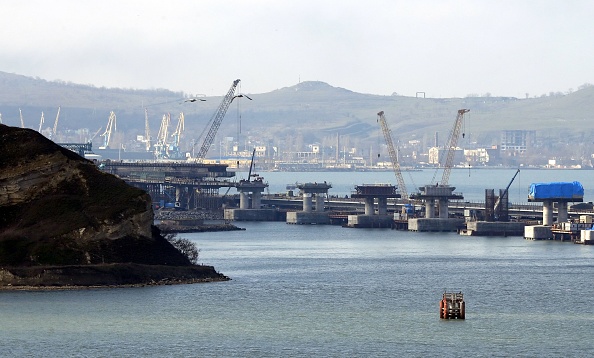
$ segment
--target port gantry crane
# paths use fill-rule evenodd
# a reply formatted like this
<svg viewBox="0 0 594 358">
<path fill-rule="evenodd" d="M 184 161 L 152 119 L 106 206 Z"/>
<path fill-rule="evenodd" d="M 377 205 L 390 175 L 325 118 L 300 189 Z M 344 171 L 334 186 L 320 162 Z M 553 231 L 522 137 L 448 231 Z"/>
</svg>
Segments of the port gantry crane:
<svg viewBox="0 0 594 358">
<path fill-rule="evenodd" d="M 168 129 L 170 122 L 171 118 L 169 113 L 163 115 L 159 131 L 157 137 L 155 145 L 155 150 L 154 154 L 156 159 L 163 159 L 167 157 L 167 153 L 168 145 L 167 141 L 168 137 Z"/>
<path fill-rule="evenodd" d="M 235 80 L 225 96 L 224 96 L 222 101 L 217 110 L 209 121 L 206 128 L 210 128 L 205 138 L 199 151 L 194 160 L 199 161 L 203 160 L 206 156 L 215 138 L 217 132 L 227 111 L 227 110 L 234 98 L 239 97 L 245 97 L 242 94 L 235 96 L 235 91 L 240 81 L 239 79 Z M 196 141 L 193 146 L 194 147 L 198 141 Z"/>
<path fill-rule="evenodd" d="M 396 151 L 394 147 L 390 129 L 388 125 L 383 111 L 378 112 L 378 121 L 380 124 L 388 149 L 389 154 L 391 159 L 393 169 L 397 180 L 401 198 L 408 201 L 409 197 L 404 180 L 402 175 L 398 158 Z"/>
<path fill-rule="evenodd" d="M 180 112 L 178 119 L 177 125 L 175 130 L 171 137 L 173 137 L 173 143 L 169 147 L 167 154 L 168 156 L 172 156 L 176 159 L 179 159 L 183 156 L 180 152 L 180 147 L 181 137 L 185 128 L 184 124 L 185 120 L 184 113 Z"/>
<path fill-rule="evenodd" d="M 105 132 L 99 136 L 104 136 L 104 145 L 98 148 L 101 149 L 106 149 L 109 147 L 112 131 L 115 131 L 117 126 L 116 123 L 116 116 L 115 114 L 112 110 L 109 117 Z"/>
<path fill-rule="evenodd" d="M 457 116 L 452 129 L 449 136 L 446 157 L 443 167 L 442 179 L 440 185 L 443 186 L 447 186 L 449 182 L 450 173 L 453 166 L 453 162 L 462 125 L 464 118 L 464 114 L 470 111 L 469 109 L 459 109 L 457 115 Z M 432 182 L 432 184 L 435 178 L 435 173 Z M 464 136 L 464 132 L 462 135 Z"/>
</svg>

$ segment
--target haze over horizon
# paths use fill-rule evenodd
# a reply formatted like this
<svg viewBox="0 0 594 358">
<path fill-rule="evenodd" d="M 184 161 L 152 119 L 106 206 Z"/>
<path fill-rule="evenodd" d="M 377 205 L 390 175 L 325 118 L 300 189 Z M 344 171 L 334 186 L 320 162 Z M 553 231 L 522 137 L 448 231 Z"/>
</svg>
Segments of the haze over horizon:
<svg viewBox="0 0 594 358">
<path fill-rule="evenodd" d="M 575 90 L 584 83 L 594 83 L 594 48 L 591 44 L 594 28 L 590 18 L 594 10 L 594 2 L 586 0 L 560 1 L 551 0 L 535 1 L 436 0 L 404 1 L 375 0 L 353 4 L 330 0 L 275 1 L 271 0 L 237 1 L 200 1 L 176 0 L 167 2 L 117 1 L 32 0 L 4 4 L 0 19 L 2 55 L 0 59 L 0 71 L 45 79 L 108 87 L 142 89 L 159 88 L 215 96 L 224 94 L 234 79 L 241 79 L 242 93 L 264 93 L 306 81 L 321 81 L 360 93 L 414 96 L 416 92 L 425 92 L 428 97 L 464 97 L 470 94 L 523 97 Z"/>
</svg>

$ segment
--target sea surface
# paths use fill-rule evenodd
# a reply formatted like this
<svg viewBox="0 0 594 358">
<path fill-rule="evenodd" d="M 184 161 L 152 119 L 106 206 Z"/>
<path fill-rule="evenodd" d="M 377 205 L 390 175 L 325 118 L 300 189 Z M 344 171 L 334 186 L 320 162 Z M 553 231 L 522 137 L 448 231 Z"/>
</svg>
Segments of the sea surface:
<svg viewBox="0 0 594 358">
<path fill-rule="evenodd" d="M 471 237 L 448 233 L 421 233 L 379 229 L 354 229 L 335 226 L 290 225 L 275 223 L 236 223 L 246 231 L 179 234 L 195 242 L 201 250 L 199 260 L 233 279 L 227 282 L 132 288 L 112 288 L 63 291 L 0 291 L 0 356 L 15 357 L 436 357 L 589 357 L 594 351 L 594 284 L 594 247 L 547 241 L 527 241 L 520 237 Z M 463 292 L 466 302 L 466 320 L 448 321 L 439 319 L 439 301 L 444 290 Z M 496 181 L 505 186 L 513 174 L 511 170 Z M 567 177 L 557 181 L 578 180 Z"/>
</svg>

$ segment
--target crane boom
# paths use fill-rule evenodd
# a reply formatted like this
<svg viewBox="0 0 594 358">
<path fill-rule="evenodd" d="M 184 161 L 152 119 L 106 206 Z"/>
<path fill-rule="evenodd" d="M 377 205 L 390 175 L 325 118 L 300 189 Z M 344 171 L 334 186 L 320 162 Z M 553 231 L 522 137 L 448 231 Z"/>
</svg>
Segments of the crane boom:
<svg viewBox="0 0 594 358">
<path fill-rule="evenodd" d="M 379 122 L 387 145 L 393 168 L 396 177 L 398 182 L 398 185 L 402 199 L 409 200 L 409 197 L 401 171 L 396 151 L 394 147 L 390 129 L 387 124 L 383 111 L 378 112 L 378 122 Z"/>
<path fill-rule="evenodd" d="M 516 173 L 514 175 L 503 192 L 502 195 L 500 195 L 494 205 L 494 210 L 496 213 L 501 203 L 501 199 L 506 196 L 512 184 L 516 177 L 520 172 L 520 169 L 517 169 Z"/>
<path fill-rule="evenodd" d="M 41 115 L 40 122 L 38 132 L 41 133 L 42 128 L 44 121 L 44 114 L 42 110 Z"/>
<path fill-rule="evenodd" d="M 149 124 L 148 115 L 148 111 L 145 107 L 145 137 L 146 151 L 149 151 L 151 147 L 151 141 L 150 136 L 151 136 Z"/>
<path fill-rule="evenodd" d="M 52 134 L 53 132 L 53 136 L 55 136 L 57 131 L 57 127 L 59 119 L 60 111 L 61 107 L 59 105 L 57 112 L 56 118 L 54 124 Z"/>
<path fill-rule="evenodd" d="M 98 148 L 101 149 L 106 149 L 109 147 L 112 131 L 115 131 L 117 128 L 116 120 L 116 116 L 114 112 L 112 110 L 109 117 L 105 132 L 99 136 L 104 136 L 104 145 Z"/>
<path fill-rule="evenodd" d="M 447 156 L 446 160 L 444 164 L 444 172 L 443 170 L 441 185 L 446 187 L 448 184 L 451 171 L 453 165 L 453 161 L 461 128 L 462 126 L 463 118 L 465 113 L 469 112 L 469 109 L 459 109 L 458 113 L 448 140 Z"/>
<path fill-rule="evenodd" d="M 235 97 L 235 92 L 236 88 L 240 81 L 239 79 L 235 80 L 225 96 L 222 101 L 217 110 L 209 122 L 211 124 L 210 128 L 195 159 L 201 160 L 205 158 L 213 142 L 217 132 L 220 126 L 228 108 L 232 101 Z"/>
</svg>

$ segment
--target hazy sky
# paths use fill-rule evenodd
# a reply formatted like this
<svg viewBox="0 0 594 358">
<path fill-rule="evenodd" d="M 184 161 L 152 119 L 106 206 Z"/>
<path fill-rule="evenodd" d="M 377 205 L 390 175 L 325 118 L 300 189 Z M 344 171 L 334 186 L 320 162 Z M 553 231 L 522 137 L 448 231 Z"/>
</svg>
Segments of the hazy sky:
<svg viewBox="0 0 594 358">
<path fill-rule="evenodd" d="M 300 81 L 317 80 L 358 92 L 385 95 L 396 93 L 413 97 L 417 91 L 425 91 L 428 97 L 462 97 L 472 93 L 522 97 L 574 89 L 587 82 L 594 84 L 594 1 L 590 0 L 483 0 L 466 1 L 432 0 L 314 0 L 169 0 L 165 1 L 87 0 L 0 0 L 0 71 L 47 79 L 99 86 L 145 89 L 162 88 L 194 94 L 224 95 L 235 78 L 241 79 L 242 93 L 261 93 L 296 84 Z"/>
</svg>

